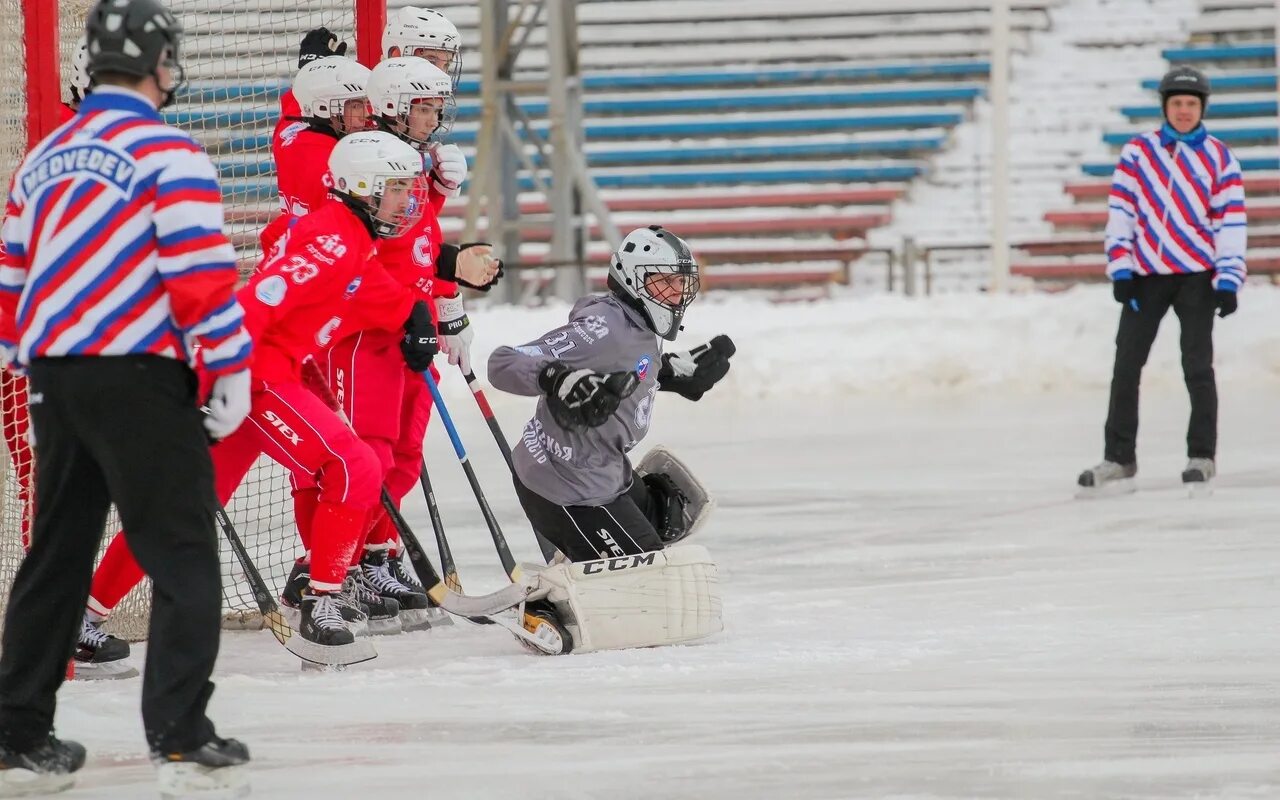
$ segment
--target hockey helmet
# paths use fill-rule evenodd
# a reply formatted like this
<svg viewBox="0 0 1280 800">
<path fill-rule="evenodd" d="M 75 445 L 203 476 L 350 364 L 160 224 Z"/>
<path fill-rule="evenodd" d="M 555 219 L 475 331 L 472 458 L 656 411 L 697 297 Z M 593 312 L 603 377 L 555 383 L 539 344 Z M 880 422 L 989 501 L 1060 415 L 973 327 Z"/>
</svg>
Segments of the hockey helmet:
<svg viewBox="0 0 1280 800">
<path fill-rule="evenodd" d="M 1190 66 L 1177 66 L 1167 72 L 1162 78 L 1158 87 L 1161 103 L 1162 113 L 1169 98 L 1178 95 L 1190 95 L 1200 97 L 1202 104 L 1202 109 L 1207 109 L 1208 102 L 1211 91 L 1210 81 L 1204 73 Z"/>
<path fill-rule="evenodd" d="M 674 340 L 678 334 L 683 314 L 699 292 L 699 267 L 685 241 L 661 226 L 656 225 L 634 230 L 625 237 L 620 248 L 611 257 L 607 284 L 613 292 L 648 320 L 651 330 L 663 339 Z"/>
<path fill-rule="evenodd" d="M 433 9 L 410 6 L 406 6 L 389 13 L 382 40 L 383 57 L 408 56 L 428 57 L 419 53 L 423 50 L 438 51 L 444 54 L 435 65 L 450 75 L 456 88 L 461 72 L 461 37 L 457 28 L 441 13 Z"/>
<path fill-rule="evenodd" d="M 102 73 L 116 73 L 143 78 L 156 75 L 158 67 L 166 65 L 172 72 L 172 85 L 160 87 L 166 96 L 161 106 L 169 104 L 178 90 L 185 82 L 185 75 L 180 60 L 180 45 L 184 29 L 160 0 L 99 0 L 86 16 L 86 44 L 88 55 L 87 74 L 96 80 Z"/>
<path fill-rule="evenodd" d="M 293 84 L 293 93 L 300 106 L 302 116 L 312 123 L 341 134 L 365 129 L 364 119 L 349 127 L 346 122 L 345 110 L 349 100 L 361 100 L 367 115 L 367 102 L 366 87 L 371 71 L 357 62 L 342 56 L 330 56 L 311 61 L 298 72 Z"/>
<path fill-rule="evenodd" d="M 87 40 L 87 35 L 81 35 L 76 43 L 71 60 L 71 74 L 69 86 L 73 104 L 78 104 L 89 94 L 91 83 L 88 70 L 89 60 Z"/>
<path fill-rule="evenodd" d="M 452 80 L 447 74 L 426 60 L 415 57 L 397 57 L 384 60 L 375 66 L 369 78 L 367 92 L 376 124 L 382 129 L 393 133 L 420 151 L 425 151 L 429 142 L 437 135 L 446 133 L 451 129 L 456 113 Z M 434 100 L 441 100 L 434 128 L 415 136 L 410 118 L 411 110 L 415 105 Z"/>
<path fill-rule="evenodd" d="M 423 171 L 423 160 L 418 151 L 392 134 L 381 131 L 362 131 L 345 136 L 335 145 L 328 162 L 332 185 L 331 191 L 367 222 L 377 236 L 384 238 L 398 236 L 411 226 L 421 208 L 421 199 L 412 199 L 407 210 L 392 219 L 379 218 L 384 195 L 391 181 L 406 181 L 416 184 Z"/>
</svg>

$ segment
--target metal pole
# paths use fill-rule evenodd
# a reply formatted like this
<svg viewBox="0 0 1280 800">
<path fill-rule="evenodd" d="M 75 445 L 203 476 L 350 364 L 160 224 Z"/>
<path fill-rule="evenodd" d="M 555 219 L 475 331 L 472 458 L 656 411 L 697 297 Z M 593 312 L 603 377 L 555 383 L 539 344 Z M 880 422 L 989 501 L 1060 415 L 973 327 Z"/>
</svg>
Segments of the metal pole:
<svg viewBox="0 0 1280 800">
<path fill-rule="evenodd" d="M 550 261 L 564 265 L 576 257 L 575 221 L 581 220 L 574 209 L 574 166 L 570 154 L 576 145 L 576 138 L 572 133 L 571 82 L 577 80 L 571 69 L 569 49 L 571 42 L 567 29 L 569 16 L 563 6 L 575 0 L 547 0 L 548 112 L 550 155 L 550 192 L 549 203 L 552 229 Z M 563 300 L 572 301 L 585 292 L 585 267 L 574 268 L 558 266 L 555 273 L 555 294 Z"/>
<path fill-rule="evenodd" d="M 992 0 L 990 76 L 989 82 L 992 111 L 992 129 L 991 208 L 991 261 L 990 292 L 1004 292 L 1008 287 L 1010 253 L 1009 248 L 1009 193 L 1010 171 L 1009 140 L 1009 87 L 1010 7 L 1009 0 Z"/>
</svg>

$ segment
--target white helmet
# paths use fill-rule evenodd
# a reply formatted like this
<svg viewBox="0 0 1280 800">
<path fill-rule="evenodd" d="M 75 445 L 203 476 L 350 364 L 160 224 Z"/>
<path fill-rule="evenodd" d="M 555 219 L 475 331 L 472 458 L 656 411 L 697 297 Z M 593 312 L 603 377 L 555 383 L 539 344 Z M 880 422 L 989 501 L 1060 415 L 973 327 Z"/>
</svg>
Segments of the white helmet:
<svg viewBox="0 0 1280 800">
<path fill-rule="evenodd" d="M 416 56 L 419 49 L 427 49 L 444 51 L 450 54 L 450 61 L 444 68 L 456 85 L 461 73 L 461 37 L 457 28 L 442 14 L 434 9 L 406 6 L 389 13 L 383 35 L 382 48 L 383 57 Z"/>
<path fill-rule="evenodd" d="M 380 131 L 364 131 L 351 134 L 339 140 L 330 155 L 328 165 L 333 184 L 331 191 L 368 222 L 378 236 L 384 238 L 396 236 L 408 229 L 421 211 L 421 202 L 414 202 L 398 220 L 390 222 L 378 219 L 377 215 L 387 183 L 396 179 L 414 180 L 421 176 L 424 162 L 418 151 L 392 134 Z"/>
<path fill-rule="evenodd" d="M 371 71 L 359 63 L 343 56 L 329 56 L 309 62 L 297 74 L 292 89 L 301 109 L 302 116 L 311 122 L 328 127 L 339 133 L 348 132 L 343 121 L 346 100 L 366 98 L 366 85 Z"/>
<path fill-rule="evenodd" d="M 91 84 L 88 71 L 89 57 L 86 34 L 82 34 L 76 43 L 71 60 L 72 71 L 69 86 L 73 104 L 78 105 L 89 94 Z"/>
<path fill-rule="evenodd" d="M 667 340 L 675 340 L 684 313 L 699 291 L 699 267 L 685 241 L 658 225 L 634 230 L 625 237 L 619 250 L 612 255 L 608 276 L 608 285 L 621 299 L 648 319 L 654 333 Z"/>
<path fill-rule="evenodd" d="M 382 129 L 393 133 L 423 152 L 434 135 L 447 133 L 452 126 L 456 112 L 451 78 L 428 61 L 415 57 L 398 57 L 385 60 L 375 66 L 369 79 L 367 93 L 374 115 L 375 123 Z M 440 98 L 443 102 L 435 128 L 418 139 L 410 134 L 409 110 L 416 101 Z"/>
</svg>

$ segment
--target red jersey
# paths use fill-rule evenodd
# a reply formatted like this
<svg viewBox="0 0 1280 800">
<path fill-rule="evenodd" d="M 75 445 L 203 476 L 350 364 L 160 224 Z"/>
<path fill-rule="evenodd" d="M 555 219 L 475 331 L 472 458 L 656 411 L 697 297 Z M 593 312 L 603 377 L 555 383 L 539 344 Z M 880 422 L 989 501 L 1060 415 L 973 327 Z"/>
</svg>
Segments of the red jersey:
<svg viewBox="0 0 1280 800">
<path fill-rule="evenodd" d="M 328 168 L 329 156 L 339 140 L 334 136 L 311 129 L 306 123 L 294 122 L 279 128 L 279 136 L 273 139 L 272 152 L 276 166 L 280 208 L 280 215 L 266 227 L 259 239 L 264 253 L 270 252 L 276 241 L 296 219 L 305 215 L 325 202 L 332 181 Z"/>
<path fill-rule="evenodd" d="M 279 242 L 276 249 L 237 294 L 245 315 L 245 325 L 255 344 L 252 372 L 256 379 L 271 381 L 300 380 L 302 361 L 337 340 L 361 330 L 400 331 L 417 296 L 390 276 L 377 260 L 374 241 L 362 221 L 335 198 L 297 222 Z"/>
</svg>

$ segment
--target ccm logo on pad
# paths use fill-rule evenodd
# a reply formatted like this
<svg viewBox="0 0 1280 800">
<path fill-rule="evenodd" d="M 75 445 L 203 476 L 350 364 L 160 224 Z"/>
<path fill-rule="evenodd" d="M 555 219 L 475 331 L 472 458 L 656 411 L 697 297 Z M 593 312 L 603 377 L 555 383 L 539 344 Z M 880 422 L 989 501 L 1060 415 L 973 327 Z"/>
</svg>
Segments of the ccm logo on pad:
<svg viewBox="0 0 1280 800">
<path fill-rule="evenodd" d="M 635 555 L 583 563 L 583 574 L 598 574 L 606 571 L 619 571 L 640 566 L 655 564 L 656 552 Z"/>
</svg>

